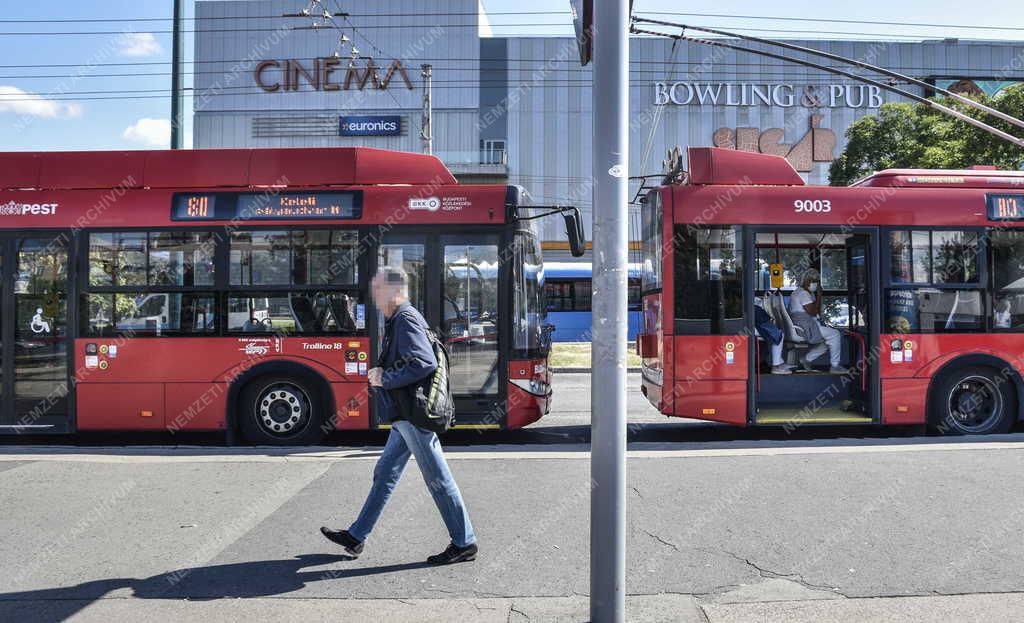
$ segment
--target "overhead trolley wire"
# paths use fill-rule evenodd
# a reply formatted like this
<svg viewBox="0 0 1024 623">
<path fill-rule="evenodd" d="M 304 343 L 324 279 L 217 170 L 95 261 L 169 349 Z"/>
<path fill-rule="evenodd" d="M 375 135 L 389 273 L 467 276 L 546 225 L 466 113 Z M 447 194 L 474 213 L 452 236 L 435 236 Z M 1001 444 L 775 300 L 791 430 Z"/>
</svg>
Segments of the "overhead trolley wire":
<svg viewBox="0 0 1024 623">
<path fill-rule="evenodd" d="M 634 11 L 634 15 L 671 16 L 676 17 L 701 17 L 756 20 L 887 26 L 931 28 L 944 28 L 968 30 L 1024 31 L 1024 27 L 997 25 L 869 20 L 762 15 L 667 11 Z M 41 17 L 36 19 L 0 19 L 0 24 L 83 23 L 128 23 L 151 22 L 172 22 L 174 17 L 73 18 Z M 421 12 L 397 11 L 384 13 L 350 13 L 351 18 L 440 17 L 478 17 L 480 12 Z M 281 15 L 230 15 L 226 16 L 187 16 L 184 21 L 208 21 L 230 20 L 234 21 L 280 19 Z M 568 11 L 557 10 L 553 11 L 483 11 L 485 17 L 501 16 L 553 16 L 568 15 Z"/>
<path fill-rule="evenodd" d="M 883 82 L 811 61 L 768 51 L 749 48 L 729 43 L 721 39 L 710 39 L 685 35 L 686 29 L 706 32 L 707 28 L 643 18 L 633 18 L 634 23 L 646 23 L 683 29 L 683 34 L 679 35 L 639 29 L 633 24 L 632 30 L 652 35 L 671 38 L 681 38 L 711 46 L 716 46 L 742 52 L 746 52 L 818 69 L 866 83 L 897 94 L 930 107 L 1024 148 L 1024 139 L 1018 137 L 993 127 L 965 114 L 926 98 Z M 781 42 L 754 38 L 729 32 L 726 36 L 749 40 L 755 40 L 759 43 L 780 46 Z M 808 48 L 802 51 L 818 54 L 820 51 Z M 848 64 L 857 64 L 850 59 L 842 59 Z"/>
</svg>

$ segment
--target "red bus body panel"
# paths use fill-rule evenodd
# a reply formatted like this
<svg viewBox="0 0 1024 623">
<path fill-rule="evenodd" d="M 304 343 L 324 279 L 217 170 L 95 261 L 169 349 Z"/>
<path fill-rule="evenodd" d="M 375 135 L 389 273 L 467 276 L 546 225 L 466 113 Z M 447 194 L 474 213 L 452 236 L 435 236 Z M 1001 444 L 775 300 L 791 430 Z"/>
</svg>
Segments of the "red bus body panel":
<svg viewBox="0 0 1024 623">
<path fill-rule="evenodd" d="M 2 213 L 4 226 L 10 230 L 209 228 L 232 226 L 232 221 L 211 219 L 184 222 L 170 218 L 174 193 L 352 190 L 362 193 L 361 218 L 328 220 L 258 220 L 252 226 L 320 228 L 415 225 L 501 225 L 508 222 L 507 185 L 461 185 L 438 157 L 362 147 L 355 148 L 238 149 L 81 152 L 0 153 L 0 205 L 27 204 L 46 209 L 24 210 L 12 208 Z M 163 337 L 146 335 L 132 338 L 78 338 L 73 341 L 73 376 L 76 382 L 75 427 L 81 430 L 128 429 L 217 430 L 226 428 L 228 401 L 233 380 L 256 364 L 272 361 L 289 361 L 301 364 L 318 375 L 330 386 L 337 429 L 365 429 L 371 426 L 365 369 L 371 365 L 369 337 Z M 509 383 L 506 426 L 513 428 L 534 422 L 549 410 L 550 392 L 538 397 Z M 546 361 L 530 361 L 531 379 L 535 367 L 546 386 L 551 387 Z M 357 360 L 346 360 L 349 350 Z M 85 353 L 91 344 L 96 354 Z"/>
<path fill-rule="evenodd" d="M 549 412 L 551 399 L 551 389 L 552 375 L 547 360 L 540 359 L 532 360 L 514 360 L 509 362 L 509 376 L 506 424 L 508 428 L 521 428 L 536 421 Z M 517 381 L 535 382 L 540 391 L 536 393 L 524 389 L 515 383 Z"/>
<path fill-rule="evenodd" d="M 360 372 L 359 363 L 369 363 L 370 345 L 367 337 L 247 337 L 177 338 L 144 337 L 134 338 L 80 338 L 75 340 L 75 377 L 79 403 L 78 430 L 105 429 L 167 428 L 171 430 L 217 430 L 225 427 L 227 393 L 232 381 L 253 366 L 270 361 L 290 361 L 302 364 L 323 378 L 332 387 L 336 427 L 340 429 L 369 428 L 366 375 Z M 94 344 L 98 353 L 93 360 L 88 359 L 87 347 Z M 159 415 L 145 416 L 143 410 Z"/>
<path fill-rule="evenodd" d="M 747 417 L 748 341 L 747 336 L 677 336 L 674 340 L 674 363 L 675 377 L 671 387 L 674 401 L 672 416 L 711 420 L 743 425 L 747 422 Z"/>
<path fill-rule="evenodd" d="M 963 171 L 883 170 L 849 187 L 807 186 L 782 158 L 715 148 L 691 148 L 688 183 L 662 187 L 652 192 L 661 193 L 664 212 L 663 288 L 660 293 L 645 295 L 645 309 L 657 309 L 666 317 L 659 319 L 665 335 L 660 361 L 647 364 L 664 367 L 664 387 L 657 388 L 645 378 L 642 386 L 649 400 L 665 414 L 746 425 L 747 365 L 746 337 L 738 336 L 674 336 L 673 227 L 689 225 L 794 225 L 809 229 L 860 226 L 886 226 L 956 228 L 1024 228 L 1024 221 L 993 221 L 988 218 L 986 193 L 1024 190 L 1024 172 L 977 169 Z M 1007 362 L 1024 378 L 1024 333 L 924 334 L 884 334 L 880 334 L 878 370 L 881 383 L 881 424 L 918 424 L 926 422 L 930 382 L 943 366 L 964 355 L 986 355 Z M 730 370 L 719 358 L 725 341 L 737 340 L 737 367 Z M 798 211 L 796 202 L 827 201 L 829 210 L 821 212 Z M 891 343 L 898 339 L 903 345 L 898 359 L 892 354 Z M 695 370 L 706 371 L 702 377 Z"/>
</svg>

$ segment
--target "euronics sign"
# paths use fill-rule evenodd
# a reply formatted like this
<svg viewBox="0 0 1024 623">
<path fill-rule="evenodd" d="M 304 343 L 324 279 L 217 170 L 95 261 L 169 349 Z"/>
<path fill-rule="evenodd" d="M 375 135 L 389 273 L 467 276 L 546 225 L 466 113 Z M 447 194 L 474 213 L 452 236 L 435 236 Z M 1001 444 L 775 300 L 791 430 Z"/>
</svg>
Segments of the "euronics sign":
<svg viewBox="0 0 1024 623">
<path fill-rule="evenodd" d="M 340 116 L 340 136 L 398 136 L 402 134 L 402 115 L 361 115 L 359 116 Z"/>
</svg>

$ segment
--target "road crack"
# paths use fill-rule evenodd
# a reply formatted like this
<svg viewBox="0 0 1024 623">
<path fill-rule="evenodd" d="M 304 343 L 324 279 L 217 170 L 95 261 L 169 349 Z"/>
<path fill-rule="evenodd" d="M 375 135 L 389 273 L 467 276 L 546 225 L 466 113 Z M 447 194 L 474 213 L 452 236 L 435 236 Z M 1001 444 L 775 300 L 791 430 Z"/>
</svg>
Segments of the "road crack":
<svg viewBox="0 0 1024 623">
<path fill-rule="evenodd" d="M 510 604 L 510 609 L 507 621 L 511 623 L 512 619 L 513 613 L 517 614 L 529 621 L 531 620 L 530 616 L 524 612 L 516 608 L 515 603 Z"/>
<path fill-rule="evenodd" d="M 821 591 L 825 591 L 845 597 L 850 598 L 835 587 L 815 584 L 804 579 L 800 574 L 775 571 L 759 565 L 748 558 L 726 550 L 710 550 L 704 549 L 705 552 L 713 554 L 718 553 L 724 554 L 742 563 L 755 570 L 760 578 L 771 579 L 781 579 L 794 582 L 810 590 Z"/>
<path fill-rule="evenodd" d="M 650 532 L 645 529 L 641 529 L 645 534 L 659 542 L 673 549 L 679 553 L 683 553 L 679 546 L 655 534 Z"/>
</svg>

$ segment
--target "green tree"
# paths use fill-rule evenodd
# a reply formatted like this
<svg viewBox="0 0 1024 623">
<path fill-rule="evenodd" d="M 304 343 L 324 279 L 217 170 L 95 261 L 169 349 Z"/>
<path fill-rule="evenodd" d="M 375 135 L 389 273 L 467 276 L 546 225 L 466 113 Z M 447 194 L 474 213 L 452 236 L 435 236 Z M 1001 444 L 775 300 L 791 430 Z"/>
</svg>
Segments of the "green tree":
<svg viewBox="0 0 1024 623">
<path fill-rule="evenodd" d="M 861 117 L 846 130 L 847 146 L 830 167 L 830 184 L 838 186 L 847 185 L 879 170 L 891 168 L 960 169 L 978 164 L 995 165 L 1000 168 L 1015 170 L 1024 167 L 1024 149 L 920 103 L 897 102 L 884 104 L 876 115 Z M 982 103 L 1019 119 L 1024 119 L 1024 83 L 1005 90 L 995 98 L 982 97 L 976 98 Z M 1011 134 L 1023 136 L 1021 128 L 945 98 L 935 100 Z"/>
</svg>

